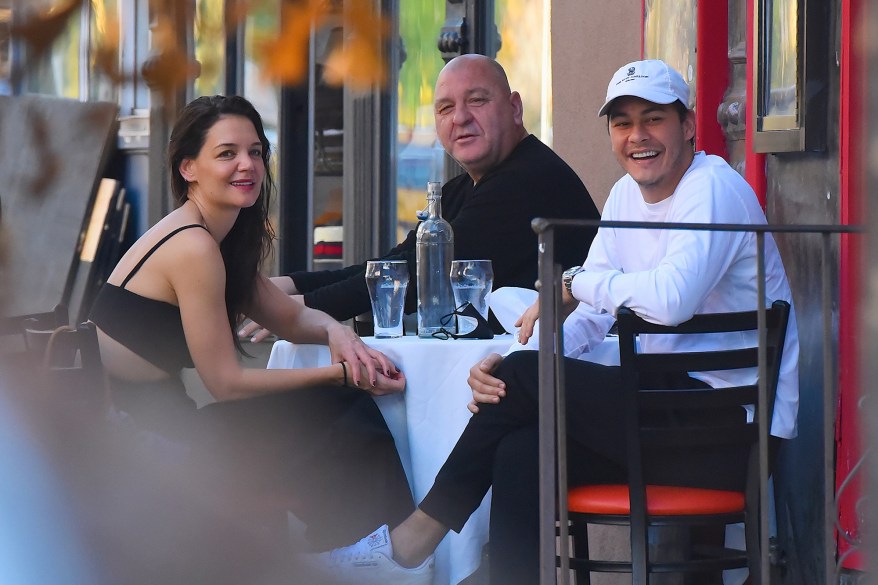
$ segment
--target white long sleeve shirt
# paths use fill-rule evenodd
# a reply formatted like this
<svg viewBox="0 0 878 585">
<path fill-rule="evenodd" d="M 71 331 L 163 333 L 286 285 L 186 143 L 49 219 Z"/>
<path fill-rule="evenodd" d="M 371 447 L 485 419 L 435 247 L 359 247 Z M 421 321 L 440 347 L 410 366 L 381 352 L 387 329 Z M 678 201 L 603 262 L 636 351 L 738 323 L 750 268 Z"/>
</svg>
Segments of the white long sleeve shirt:
<svg viewBox="0 0 878 585">
<path fill-rule="evenodd" d="M 627 306 L 648 321 L 670 325 L 682 323 L 695 314 L 751 310 L 757 307 L 756 235 L 751 232 L 730 232 L 601 228 L 594 240 L 582 271 L 572 281 L 572 293 L 581 304 L 564 324 L 565 354 L 577 358 L 601 341 L 620 306 Z M 724 224 L 766 224 L 766 218 L 751 187 L 722 159 L 699 151 L 671 197 L 653 205 L 645 202 L 635 181 L 628 174 L 614 185 L 602 213 L 602 220 Z M 799 348 L 795 312 L 791 309 L 771 429 L 771 434 L 788 439 L 795 436 L 798 405 L 798 360 Z M 701 336 L 682 336 L 678 339 L 641 337 L 642 350 L 660 352 L 753 346 L 754 333 Z M 768 233 L 765 238 L 766 306 L 777 299 L 792 302 L 791 292 L 775 241 Z M 694 372 L 690 374 L 715 388 L 751 383 L 756 379 L 755 369 L 717 372 Z"/>
</svg>

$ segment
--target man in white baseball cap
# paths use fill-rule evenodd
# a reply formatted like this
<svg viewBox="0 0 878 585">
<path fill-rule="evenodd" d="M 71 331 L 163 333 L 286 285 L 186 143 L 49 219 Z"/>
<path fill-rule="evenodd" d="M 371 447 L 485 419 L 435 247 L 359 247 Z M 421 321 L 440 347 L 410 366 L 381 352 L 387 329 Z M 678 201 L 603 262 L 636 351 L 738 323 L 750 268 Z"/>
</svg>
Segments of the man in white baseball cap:
<svg viewBox="0 0 878 585">
<path fill-rule="evenodd" d="M 597 115 L 607 117 L 612 149 L 620 165 L 640 188 L 642 199 L 649 204 L 658 203 L 671 195 L 695 159 L 694 145 L 695 127 L 695 113 L 688 108 L 689 88 L 681 75 L 663 61 L 647 60 L 630 63 L 617 70 L 607 88 L 606 98 Z"/>
<path fill-rule="evenodd" d="M 688 109 L 689 101 L 689 89 L 688 85 L 680 74 L 661 60 L 646 60 L 630 63 L 618 69 L 609 83 L 605 102 L 600 109 L 598 115 L 606 115 L 611 103 L 617 98 L 623 96 L 635 96 L 659 104 L 669 104 L 678 101 Z"/>
</svg>

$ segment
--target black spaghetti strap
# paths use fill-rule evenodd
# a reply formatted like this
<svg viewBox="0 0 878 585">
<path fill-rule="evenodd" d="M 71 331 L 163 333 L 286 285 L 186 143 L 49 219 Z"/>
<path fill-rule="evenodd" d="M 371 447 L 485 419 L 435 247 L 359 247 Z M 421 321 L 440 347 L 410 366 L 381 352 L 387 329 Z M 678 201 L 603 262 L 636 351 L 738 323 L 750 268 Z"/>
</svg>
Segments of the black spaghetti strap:
<svg viewBox="0 0 878 585">
<path fill-rule="evenodd" d="M 190 224 L 178 228 L 169 233 L 165 236 L 150 249 L 139 261 L 122 282 L 120 288 L 124 289 L 131 278 L 135 275 L 150 256 L 169 239 L 181 231 L 192 228 L 198 227 L 207 230 L 205 226 L 198 224 Z"/>
</svg>

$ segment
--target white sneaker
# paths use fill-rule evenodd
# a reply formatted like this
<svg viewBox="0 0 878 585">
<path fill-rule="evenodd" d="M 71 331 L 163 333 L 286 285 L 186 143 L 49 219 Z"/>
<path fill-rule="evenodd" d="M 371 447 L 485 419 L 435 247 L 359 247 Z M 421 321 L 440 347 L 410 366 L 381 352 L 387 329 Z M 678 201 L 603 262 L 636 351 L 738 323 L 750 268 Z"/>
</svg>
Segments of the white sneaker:
<svg viewBox="0 0 878 585">
<path fill-rule="evenodd" d="M 434 558 L 432 554 L 418 567 L 404 568 L 392 559 L 392 546 L 387 525 L 384 525 L 374 532 L 352 545 L 327 552 L 307 555 L 299 558 L 308 570 L 328 580 L 335 585 L 431 585 L 434 567 Z"/>
</svg>

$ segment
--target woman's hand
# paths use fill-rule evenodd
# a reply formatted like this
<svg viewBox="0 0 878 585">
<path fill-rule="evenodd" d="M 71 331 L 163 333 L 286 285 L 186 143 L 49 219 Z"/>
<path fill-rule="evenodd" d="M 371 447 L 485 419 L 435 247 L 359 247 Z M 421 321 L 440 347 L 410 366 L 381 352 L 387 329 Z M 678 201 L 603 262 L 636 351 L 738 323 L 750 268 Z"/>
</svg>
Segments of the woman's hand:
<svg viewBox="0 0 878 585">
<path fill-rule="evenodd" d="M 348 366 L 349 385 L 364 388 L 374 388 L 379 385 L 379 373 L 385 380 L 396 380 L 401 374 L 398 369 L 383 353 L 367 346 L 351 328 L 335 322 L 327 326 L 327 344 L 330 350 L 332 363 L 347 362 Z M 405 385 L 403 376 L 402 388 Z"/>
<path fill-rule="evenodd" d="M 359 382 L 355 382 L 349 379 L 348 384 L 364 390 L 373 396 L 380 396 L 397 393 L 404 391 L 406 384 L 406 379 L 403 373 L 394 367 L 392 371 L 385 375 L 379 368 L 376 372 L 376 378 L 374 383 L 367 382 L 368 377 L 368 373 L 364 364 L 360 364 Z M 357 368 L 348 363 L 346 365 L 349 378 L 353 376 Z"/>
</svg>

